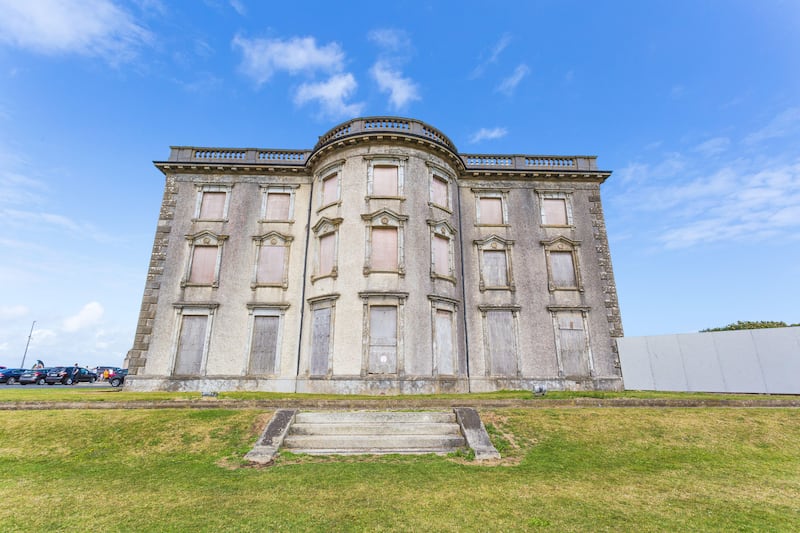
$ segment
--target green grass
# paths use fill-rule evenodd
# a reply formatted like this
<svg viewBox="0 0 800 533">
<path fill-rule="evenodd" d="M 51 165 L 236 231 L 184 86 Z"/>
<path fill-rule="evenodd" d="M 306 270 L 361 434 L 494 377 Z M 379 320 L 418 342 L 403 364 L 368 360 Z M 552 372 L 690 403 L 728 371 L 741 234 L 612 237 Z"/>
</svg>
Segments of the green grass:
<svg viewBox="0 0 800 533">
<path fill-rule="evenodd" d="M 800 531 L 800 409 L 738 409 L 716 408 L 678 409 L 489 409 L 481 413 L 505 459 L 484 466 L 459 453 L 452 456 L 323 457 L 285 455 L 268 468 L 245 468 L 242 457 L 256 439 L 270 413 L 246 409 L 169 409 L 0 411 L 0 530 L 64 531 L 505 531 L 528 530 L 555 531 Z"/>
<path fill-rule="evenodd" d="M 462 400 L 466 401 L 485 400 L 527 400 L 540 402 L 546 400 L 569 400 L 581 398 L 610 399 L 662 399 L 685 400 L 739 400 L 752 401 L 778 399 L 791 399 L 798 400 L 798 396 L 782 395 L 700 393 L 640 391 L 551 391 L 543 396 L 534 396 L 531 391 L 519 390 L 504 390 L 490 393 L 412 395 L 342 395 L 253 392 L 220 392 L 217 397 L 222 400 L 265 400 L 269 401 L 284 400 L 341 400 L 345 401 L 356 400 L 393 401 L 406 399 L 417 400 Z M 198 392 L 129 392 L 124 389 L 56 386 L 8 386 L 0 385 L 0 403 L 28 401 L 33 402 L 123 402 L 189 400 L 199 400 L 202 395 Z M 203 401 L 214 401 L 210 397 Z"/>
</svg>

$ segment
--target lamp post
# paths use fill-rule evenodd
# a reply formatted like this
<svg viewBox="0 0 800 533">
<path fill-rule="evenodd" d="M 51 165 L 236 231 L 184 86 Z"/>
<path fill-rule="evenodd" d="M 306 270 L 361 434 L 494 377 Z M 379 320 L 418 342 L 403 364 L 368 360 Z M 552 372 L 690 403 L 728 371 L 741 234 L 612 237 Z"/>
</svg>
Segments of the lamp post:
<svg viewBox="0 0 800 533">
<path fill-rule="evenodd" d="M 36 322 L 35 319 L 32 324 L 28 339 L 27 341 L 20 368 L 24 368 L 25 360 L 30 342 L 32 337 L 32 333 Z"/>
</svg>

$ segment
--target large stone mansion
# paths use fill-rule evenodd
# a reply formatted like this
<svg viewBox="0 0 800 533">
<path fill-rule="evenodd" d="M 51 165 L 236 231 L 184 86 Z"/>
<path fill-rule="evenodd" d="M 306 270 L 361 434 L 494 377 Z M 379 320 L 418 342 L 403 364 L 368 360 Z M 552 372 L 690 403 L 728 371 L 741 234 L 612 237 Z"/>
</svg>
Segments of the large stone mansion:
<svg viewBox="0 0 800 533">
<path fill-rule="evenodd" d="M 420 120 L 390 117 L 352 119 L 328 131 L 311 150 L 173 147 L 168 160 L 154 163 L 167 179 L 134 344 L 126 358 L 128 389 L 207 391 L 234 390 L 377 394 L 490 391 L 545 386 L 550 389 L 621 389 L 622 379 L 615 339 L 623 334 L 599 188 L 611 172 L 598 170 L 594 156 L 493 155 L 460 153 L 446 135 Z"/>
</svg>

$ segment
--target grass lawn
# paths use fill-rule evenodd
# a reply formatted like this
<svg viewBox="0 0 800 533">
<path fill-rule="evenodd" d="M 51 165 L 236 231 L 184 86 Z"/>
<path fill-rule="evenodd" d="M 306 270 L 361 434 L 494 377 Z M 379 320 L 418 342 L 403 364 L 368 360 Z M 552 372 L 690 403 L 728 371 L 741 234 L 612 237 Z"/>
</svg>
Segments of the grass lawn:
<svg viewBox="0 0 800 533">
<path fill-rule="evenodd" d="M 403 456 L 349 458 L 282 456 L 269 468 L 246 467 L 242 461 L 270 414 L 260 410 L 170 409 L 0 411 L 0 528 L 4 531 L 215 531 L 224 530 L 247 531 L 500 531 L 523 530 L 564 531 L 800 531 L 800 409 L 700 409 L 555 409 L 487 409 L 481 413 L 504 459 L 486 466 L 459 457 Z"/>
</svg>

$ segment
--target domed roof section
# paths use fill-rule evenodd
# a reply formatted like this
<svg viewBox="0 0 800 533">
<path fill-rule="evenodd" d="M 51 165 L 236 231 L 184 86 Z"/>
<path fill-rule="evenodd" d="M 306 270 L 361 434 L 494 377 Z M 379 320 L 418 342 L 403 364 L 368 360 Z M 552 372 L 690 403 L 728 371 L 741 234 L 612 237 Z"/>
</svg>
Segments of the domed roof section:
<svg viewBox="0 0 800 533">
<path fill-rule="evenodd" d="M 459 161 L 457 148 L 451 140 L 438 129 L 417 119 L 386 116 L 376 116 L 351 119 L 332 128 L 320 137 L 313 149 L 309 160 L 313 159 L 320 152 L 348 141 L 357 141 L 362 138 L 374 137 L 379 139 L 403 137 L 416 139 L 440 150 L 445 151 Z"/>
</svg>

